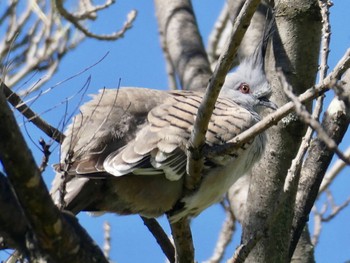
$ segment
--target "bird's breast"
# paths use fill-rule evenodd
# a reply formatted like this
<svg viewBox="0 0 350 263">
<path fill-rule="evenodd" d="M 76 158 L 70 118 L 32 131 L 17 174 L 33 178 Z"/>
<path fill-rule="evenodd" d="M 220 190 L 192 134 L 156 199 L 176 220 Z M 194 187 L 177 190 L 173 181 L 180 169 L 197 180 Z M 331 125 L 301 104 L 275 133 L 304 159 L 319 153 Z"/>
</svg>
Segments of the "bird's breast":
<svg viewBox="0 0 350 263">
<path fill-rule="evenodd" d="M 216 168 L 210 169 L 204 174 L 202 182 L 198 190 L 193 194 L 184 198 L 180 201 L 184 203 L 184 207 L 170 218 L 171 221 L 175 222 L 184 216 L 195 216 L 197 215 L 206 208 L 215 203 L 220 201 L 228 190 L 240 177 L 245 175 L 251 168 L 256 161 L 260 159 L 265 146 L 266 139 L 264 134 L 257 135 L 251 144 L 246 144 L 238 151 L 236 156 L 226 163 L 226 165 L 218 166 Z"/>
</svg>

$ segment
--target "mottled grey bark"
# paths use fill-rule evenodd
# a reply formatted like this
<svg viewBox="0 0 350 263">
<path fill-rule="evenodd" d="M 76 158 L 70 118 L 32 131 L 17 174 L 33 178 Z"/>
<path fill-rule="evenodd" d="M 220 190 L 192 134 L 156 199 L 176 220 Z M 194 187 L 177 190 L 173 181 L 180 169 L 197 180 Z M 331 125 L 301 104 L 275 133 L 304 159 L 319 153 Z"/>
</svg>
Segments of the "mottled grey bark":
<svg viewBox="0 0 350 263">
<path fill-rule="evenodd" d="M 309 231 L 307 226 L 306 226 L 301 234 L 296 248 L 293 254 L 291 261 L 291 263 L 315 263 L 314 252 L 314 248 L 311 242 L 310 235 Z"/>
<path fill-rule="evenodd" d="M 27 250 L 25 242 L 25 238 L 24 234 L 27 232 L 28 224 L 21 208 L 16 198 L 12 188 L 4 174 L 0 173 L 0 208 L 1 206 L 0 214 L 0 249 L 5 248 L 15 248 L 19 250 L 24 254 L 27 255 Z M 16 227 L 13 227 L 13 219 L 16 218 Z"/>
<path fill-rule="evenodd" d="M 10 183 L 26 218 L 28 222 L 29 232 L 33 237 L 35 257 L 31 260 L 38 260 L 39 257 L 44 257 L 47 262 L 107 262 L 102 252 L 92 241 L 86 233 L 84 229 L 78 224 L 76 218 L 72 219 L 63 215 L 53 203 L 33 157 L 26 144 L 7 102 L 3 92 L 3 85 L 0 86 L 0 121 L 1 125 L 0 134 L 0 159 Z"/>
<path fill-rule="evenodd" d="M 302 167 L 298 191 L 297 193 L 295 207 L 295 212 L 293 220 L 291 236 L 290 256 L 291 256 L 306 223 L 307 223 L 309 214 L 317 197 L 321 183 L 334 154 L 334 152 L 326 147 L 325 143 L 320 138 L 315 138 L 311 143 L 308 155 Z M 348 128 L 350 120 L 350 115 L 346 113 L 345 104 L 334 99 L 325 114 L 322 124 L 323 128 L 336 143 L 340 143 Z"/>
<path fill-rule="evenodd" d="M 173 1 L 169 0 L 155 0 L 156 14 L 158 21 L 162 45 L 164 50 L 168 55 L 180 81 L 181 87 L 183 89 L 189 89 L 193 90 L 206 88 L 211 74 L 211 70 L 207 56 L 198 28 L 191 2 L 188 0 Z"/>
<path fill-rule="evenodd" d="M 294 114 L 290 114 L 268 132 L 269 144 L 267 150 L 258 165 L 254 167 L 247 202 L 245 218 L 243 224 L 243 242 L 246 242 L 259 231 L 263 231 L 265 235 L 248 257 L 247 262 L 287 262 L 289 257 L 289 235 L 291 228 L 296 188 L 285 200 L 283 204 L 279 204 L 285 177 L 288 169 L 297 151 L 306 127 Z M 281 105 L 288 101 L 277 79 L 275 69 L 277 67 L 281 67 L 288 81 L 293 86 L 295 94 L 299 94 L 314 84 L 318 65 L 318 56 L 321 28 L 321 19 L 318 4 L 316 0 L 300 1 L 293 1 L 292 6 L 288 0 L 275 1 L 276 31 L 273 36 L 272 48 L 267 60 L 266 67 L 268 76 L 274 89 L 272 100 Z M 274 214 L 277 206 L 278 213 Z"/>
</svg>

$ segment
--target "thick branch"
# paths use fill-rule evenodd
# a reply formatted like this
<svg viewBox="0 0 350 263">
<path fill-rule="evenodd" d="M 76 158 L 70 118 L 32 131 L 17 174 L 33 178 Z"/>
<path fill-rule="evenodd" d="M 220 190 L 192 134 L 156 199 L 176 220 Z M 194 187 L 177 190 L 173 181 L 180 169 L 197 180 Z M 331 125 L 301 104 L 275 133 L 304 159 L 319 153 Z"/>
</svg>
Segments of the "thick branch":
<svg viewBox="0 0 350 263">
<path fill-rule="evenodd" d="M 175 1 L 169 0 L 155 0 L 156 14 L 158 21 L 158 26 L 162 45 L 167 57 L 170 57 L 171 62 L 178 76 L 182 89 L 189 89 L 194 90 L 203 89 L 206 87 L 211 74 L 211 70 L 204 46 L 200 35 L 191 2 L 188 0 L 179 0 Z"/>
<path fill-rule="evenodd" d="M 277 203 L 280 199 L 285 177 L 292 161 L 296 154 L 307 126 L 294 114 L 290 114 L 279 123 L 268 131 L 268 145 L 260 161 L 253 167 L 243 226 L 243 232 L 242 243 L 246 243 L 257 232 L 266 229 L 263 237 L 249 254 L 247 261 L 252 262 L 286 262 L 288 258 L 289 234 L 292 221 L 295 188 L 287 198 L 283 200 L 283 205 Z M 313 0 L 294 0 L 292 6 L 289 0 L 274 1 L 276 28 L 272 36 L 272 44 L 267 51 L 265 62 L 265 69 L 273 90 L 271 99 L 279 105 L 284 105 L 289 101 L 278 82 L 276 68 L 281 68 L 288 81 L 293 87 L 293 92 L 298 95 L 314 85 L 318 67 L 318 50 L 321 33 L 321 18 L 317 1 Z M 305 106 L 311 109 L 311 102 Z M 276 207 L 281 207 L 275 215 Z M 273 215 L 273 221 L 269 218 Z"/>
<path fill-rule="evenodd" d="M 27 255 L 27 250 L 25 244 L 25 234 L 27 231 L 28 226 L 25 217 L 22 212 L 22 210 L 16 198 L 11 186 L 8 181 L 6 177 L 0 172 L 0 233 L 0 237 L 3 237 L 5 242 L 6 247 L 19 249 L 24 255 Z M 13 226 L 14 218 L 16 219 L 16 227 Z"/>
<path fill-rule="evenodd" d="M 39 250 L 43 255 L 47 255 L 55 262 L 107 262 L 99 248 L 90 240 L 86 239 L 87 235 L 81 235 L 84 231 L 79 224 L 74 221 L 62 216 L 60 212 L 55 205 L 54 205 L 32 155 L 26 144 L 24 139 L 8 106 L 4 95 L 1 88 L 0 95 L 0 121 L 1 125 L 0 134 L 0 158 L 5 171 L 23 209 L 25 215 L 36 238 Z"/>
</svg>

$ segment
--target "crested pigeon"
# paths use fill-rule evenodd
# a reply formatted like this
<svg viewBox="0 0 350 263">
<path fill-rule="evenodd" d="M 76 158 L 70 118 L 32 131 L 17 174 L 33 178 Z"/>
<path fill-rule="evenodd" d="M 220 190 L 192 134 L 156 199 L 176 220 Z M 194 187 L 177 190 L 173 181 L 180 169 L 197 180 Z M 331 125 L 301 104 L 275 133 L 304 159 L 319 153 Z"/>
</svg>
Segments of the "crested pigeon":
<svg viewBox="0 0 350 263">
<path fill-rule="evenodd" d="M 219 201 L 232 184 L 240 177 L 244 175 L 260 157 L 265 148 L 266 138 L 264 133 L 258 135 L 235 152 L 228 155 L 205 158 L 199 187 L 192 193 L 184 196 L 184 179 L 186 175 L 186 146 L 191 134 L 198 108 L 204 93 L 197 91 L 165 91 L 142 88 L 104 89 L 80 108 L 80 113 L 74 117 L 65 134 L 66 136 L 61 149 L 61 163 L 56 166 L 57 174 L 54 180 L 51 193 L 55 202 L 75 213 L 82 211 L 99 212 L 114 212 L 120 214 L 139 214 L 146 217 L 156 217 L 167 213 L 171 222 L 175 222 L 186 216 L 193 217 L 212 204 Z M 261 119 L 258 113 L 260 106 L 276 109 L 276 105 L 268 100 L 271 90 L 261 66 L 256 59 L 248 58 L 242 62 L 236 71 L 228 74 L 218 98 L 207 130 L 205 143 L 210 146 L 223 145 L 233 139 L 236 135 L 249 128 Z"/>
</svg>

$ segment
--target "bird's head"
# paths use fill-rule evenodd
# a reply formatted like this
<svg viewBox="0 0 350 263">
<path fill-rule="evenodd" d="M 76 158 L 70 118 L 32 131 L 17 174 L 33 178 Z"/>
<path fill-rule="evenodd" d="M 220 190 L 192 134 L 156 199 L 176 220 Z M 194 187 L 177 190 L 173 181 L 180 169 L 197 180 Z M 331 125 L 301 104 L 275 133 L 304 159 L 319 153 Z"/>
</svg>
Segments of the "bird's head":
<svg viewBox="0 0 350 263">
<path fill-rule="evenodd" d="M 227 75 L 223 86 L 221 91 L 221 95 L 228 97 L 240 105 L 246 108 L 252 108 L 257 111 L 259 107 L 267 107 L 275 110 L 277 109 L 277 105 L 269 100 L 271 93 L 271 88 L 268 82 L 265 74 L 263 70 L 263 66 L 262 59 L 258 59 L 254 55 L 250 57 L 245 59 L 238 67 L 236 71 Z"/>
</svg>

